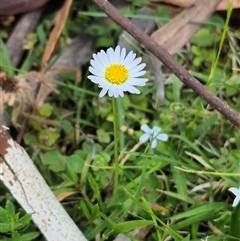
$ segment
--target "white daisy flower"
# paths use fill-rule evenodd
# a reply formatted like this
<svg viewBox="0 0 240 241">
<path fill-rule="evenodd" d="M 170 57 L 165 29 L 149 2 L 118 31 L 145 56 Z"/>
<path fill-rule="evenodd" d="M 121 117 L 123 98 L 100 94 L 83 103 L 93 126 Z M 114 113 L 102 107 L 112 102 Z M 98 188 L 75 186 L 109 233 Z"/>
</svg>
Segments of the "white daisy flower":
<svg viewBox="0 0 240 241">
<path fill-rule="evenodd" d="M 115 50 L 112 48 L 108 48 L 106 52 L 102 50 L 96 54 L 93 54 L 93 59 L 90 60 L 91 65 L 89 68 L 89 72 L 94 75 L 89 75 L 88 78 L 94 83 L 98 84 L 102 89 L 99 96 L 103 97 L 107 92 L 110 97 L 114 96 L 116 98 L 119 96 L 123 97 L 125 91 L 135 94 L 140 94 L 140 91 L 133 86 L 144 86 L 148 80 L 147 78 L 138 78 L 146 73 L 146 71 L 142 71 L 146 65 L 145 63 L 140 64 L 143 58 L 139 57 L 135 59 L 136 55 L 133 51 L 129 52 L 126 56 L 126 48 L 120 49 L 120 46 L 116 46 Z"/>
<path fill-rule="evenodd" d="M 236 196 L 233 202 L 232 206 L 235 207 L 239 204 L 240 200 L 240 188 L 230 187 L 232 188 L 227 189 L 231 192 Z"/>
<path fill-rule="evenodd" d="M 161 133 L 161 128 L 155 126 L 151 129 L 147 124 L 143 124 L 141 127 L 141 130 L 145 132 L 140 138 L 139 140 L 141 143 L 145 143 L 146 141 L 150 140 L 151 144 L 151 148 L 154 149 L 157 145 L 157 141 L 164 141 L 164 142 L 168 140 L 168 135 L 164 133 Z"/>
</svg>

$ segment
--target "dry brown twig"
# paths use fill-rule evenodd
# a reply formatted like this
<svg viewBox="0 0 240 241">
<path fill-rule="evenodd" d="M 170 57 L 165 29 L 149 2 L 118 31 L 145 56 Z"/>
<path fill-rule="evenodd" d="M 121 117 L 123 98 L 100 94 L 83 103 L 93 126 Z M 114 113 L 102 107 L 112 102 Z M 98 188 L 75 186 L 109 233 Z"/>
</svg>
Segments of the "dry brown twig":
<svg viewBox="0 0 240 241">
<path fill-rule="evenodd" d="M 133 24 L 130 20 L 126 18 L 112 5 L 106 0 L 91 0 L 97 4 L 99 8 L 103 10 L 106 14 L 116 22 L 124 29 L 129 33 L 146 49 L 152 53 L 179 78 L 182 82 L 193 90 L 209 104 L 218 111 L 229 120 L 236 126 L 240 128 L 240 114 L 234 110 L 212 93 L 205 87 L 184 68 L 180 65 L 178 63 L 164 48 L 160 46 L 147 35 L 143 31 Z"/>
</svg>

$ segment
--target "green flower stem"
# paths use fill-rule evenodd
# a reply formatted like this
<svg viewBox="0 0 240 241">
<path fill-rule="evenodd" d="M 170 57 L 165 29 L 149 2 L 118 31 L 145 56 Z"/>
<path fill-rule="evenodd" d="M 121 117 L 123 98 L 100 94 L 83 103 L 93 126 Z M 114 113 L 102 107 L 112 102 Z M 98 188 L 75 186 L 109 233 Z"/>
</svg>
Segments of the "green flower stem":
<svg viewBox="0 0 240 241">
<path fill-rule="evenodd" d="M 139 197 L 139 195 L 143 187 L 145 182 L 145 178 L 148 164 L 148 160 L 146 160 L 148 159 L 144 160 L 144 164 L 141 175 L 141 179 L 140 179 L 138 187 L 135 194 L 135 198 L 138 199 Z M 147 154 L 149 150 L 149 145 L 148 145 L 145 150 L 144 153 L 145 154 Z"/>
<path fill-rule="evenodd" d="M 139 195 L 144 185 L 145 181 L 146 172 L 147 170 L 148 160 L 145 160 L 144 166 L 142 170 L 141 177 L 138 187 L 135 194 L 135 198 L 138 199 L 139 197 Z"/>
<path fill-rule="evenodd" d="M 119 177 L 119 168 L 118 157 L 118 153 L 119 135 L 119 131 L 118 116 L 117 103 L 116 98 L 112 97 L 113 112 L 113 116 L 114 134 L 114 188 L 113 193 L 114 199 L 116 202 L 117 192 Z"/>
</svg>

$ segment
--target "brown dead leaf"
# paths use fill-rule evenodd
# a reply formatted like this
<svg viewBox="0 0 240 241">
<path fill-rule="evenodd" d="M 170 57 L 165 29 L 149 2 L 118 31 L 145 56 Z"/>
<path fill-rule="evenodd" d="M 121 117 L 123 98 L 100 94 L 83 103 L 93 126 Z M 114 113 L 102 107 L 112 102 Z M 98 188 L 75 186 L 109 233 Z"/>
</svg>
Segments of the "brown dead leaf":
<svg viewBox="0 0 240 241">
<path fill-rule="evenodd" d="M 151 36 L 152 39 L 167 50 L 171 54 L 175 53 L 186 44 L 193 35 L 202 25 L 197 24 L 193 24 L 190 22 L 205 22 L 211 15 L 215 10 L 217 5 L 219 4 L 220 0 L 211 0 L 211 2 L 208 0 L 197 0 L 195 4 L 191 7 L 185 9 L 180 13 L 176 16 L 169 22 L 162 27 L 155 31 Z"/>
<path fill-rule="evenodd" d="M 57 197 L 58 201 L 62 201 L 64 199 L 77 193 L 77 191 L 68 191 L 70 192 L 65 192 L 58 195 Z"/>
<path fill-rule="evenodd" d="M 72 2 L 72 0 L 65 0 L 64 4 L 63 5 L 55 17 L 54 21 L 55 25 L 49 39 L 43 56 L 42 61 L 41 67 L 41 71 L 43 71 L 47 63 L 50 58 L 61 33 L 63 28 L 64 28 Z"/>
<path fill-rule="evenodd" d="M 151 203 L 151 207 L 153 211 L 154 210 L 156 212 L 160 212 L 162 216 L 163 215 L 164 216 L 169 215 L 170 212 L 169 209 L 162 206 L 156 203 Z"/>
<path fill-rule="evenodd" d="M 161 2 L 174 5 L 181 7 L 188 7 L 195 3 L 196 0 L 150 0 L 153 2 Z M 218 11 L 227 10 L 231 3 L 233 6 L 233 8 L 240 8 L 240 0 L 222 0 L 217 7 L 217 9 Z"/>
</svg>

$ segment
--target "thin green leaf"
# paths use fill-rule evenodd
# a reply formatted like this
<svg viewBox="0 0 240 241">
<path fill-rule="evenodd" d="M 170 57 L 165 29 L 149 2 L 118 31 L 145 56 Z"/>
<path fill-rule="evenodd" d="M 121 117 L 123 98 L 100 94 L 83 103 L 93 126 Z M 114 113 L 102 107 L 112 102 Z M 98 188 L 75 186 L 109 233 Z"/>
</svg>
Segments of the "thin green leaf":
<svg viewBox="0 0 240 241">
<path fill-rule="evenodd" d="M 149 225 L 153 225 L 153 221 L 149 220 L 131 220 L 133 221 L 122 222 L 124 223 L 119 223 L 113 226 L 114 229 L 120 232 L 128 232 L 137 228 L 141 228 L 146 226 Z"/>
</svg>

